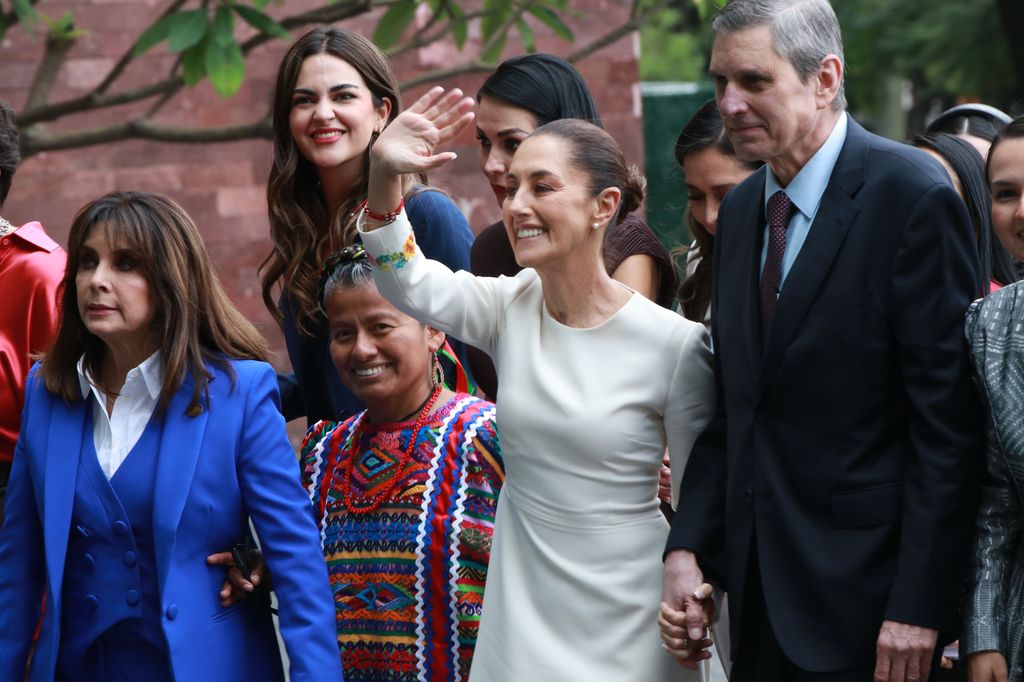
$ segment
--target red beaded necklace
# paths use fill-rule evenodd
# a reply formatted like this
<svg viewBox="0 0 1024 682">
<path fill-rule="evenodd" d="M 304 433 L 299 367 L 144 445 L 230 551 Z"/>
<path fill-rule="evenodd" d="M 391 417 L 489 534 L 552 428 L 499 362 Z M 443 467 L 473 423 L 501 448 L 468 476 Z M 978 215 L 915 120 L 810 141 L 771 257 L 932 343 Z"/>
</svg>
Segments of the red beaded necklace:
<svg viewBox="0 0 1024 682">
<path fill-rule="evenodd" d="M 400 459 L 393 467 L 386 486 L 379 489 L 377 493 L 366 496 L 353 492 L 353 473 L 361 439 L 360 434 L 361 420 L 355 424 L 348 440 L 340 449 L 336 443 L 331 447 L 327 470 L 321 487 L 320 506 L 320 518 L 326 512 L 327 496 L 333 485 L 334 478 L 341 452 L 345 454 L 348 464 L 348 469 L 341 482 L 341 501 L 350 512 L 357 514 L 368 514 L 377 510 L 386 499 L 390 498 L 402 478 L 416 445 L 420 431 L 429 419 L 433 406 L 441 392 L 442 384 L 438 384 L 433 390 L 416 418 L 410 439 L 403 451 Z"/>
</svg>

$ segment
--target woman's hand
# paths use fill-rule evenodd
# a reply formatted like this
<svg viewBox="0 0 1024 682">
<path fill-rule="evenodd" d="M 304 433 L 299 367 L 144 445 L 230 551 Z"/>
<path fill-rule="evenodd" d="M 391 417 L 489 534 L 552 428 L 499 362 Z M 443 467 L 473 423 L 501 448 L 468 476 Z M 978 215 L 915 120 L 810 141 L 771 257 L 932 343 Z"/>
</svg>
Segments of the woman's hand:
<svg viewBox="0 0 1024 682">
<path fill-rule="evenodd" d="M 999 651 L 984 651 L 971 654 L 967 657 L 968 682 L 1008 682 L 1008 667 L 1005 657 Z"/>
<path fill-rule="evenodd" d="M 257 552 L 252 552 L 253 566 L 248 581 L 236 566 L 231 552 L 220 552 L 207 557 L 206 562 L 211 565 L 220 565 L 229 567 L 225 580 L 219 592 L 221 606 L 226 608 L 239 601 L 246 599 L 253 590 L 267 580 L 267 569 L 262 560 L 262 555 Z"/>
<path fill-rule="evenodd" d="M 412 173 L 422 173 L 442 165 L 456 158 L 455 152 L 433 153 L 438 146 L 451 140 L 463 128 L 473 120 L 474 99 L 464 96 L 458 88 L 446 92 L 442 87 L 437 86 L 431 89 L 388 125 L 372 145 L 371 154 L 371 169 L 376 174 L 391 176 Z"/>
</svg>

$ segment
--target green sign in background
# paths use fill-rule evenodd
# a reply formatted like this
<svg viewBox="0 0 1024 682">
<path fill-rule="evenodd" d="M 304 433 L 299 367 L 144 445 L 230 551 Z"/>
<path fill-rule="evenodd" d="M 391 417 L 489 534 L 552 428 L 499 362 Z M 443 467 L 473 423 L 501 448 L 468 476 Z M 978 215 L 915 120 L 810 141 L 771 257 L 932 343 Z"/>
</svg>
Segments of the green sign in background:
<svg viewBox="0 0 1024 682">
<path fill-rule="evenodd" d="M 686 199 L 683 175 L 674 158 L 674 146 L 679 133 L 690 118 L 703 103 L 714 96 L 714 86 L 710 83 L 655 83 L 641 83 L 646 166 L 645 173 L 648 184 L 646 208 L 647 222 L 669 250 L 690 243 L 691 238 L 683 222 Z"/>
</svg>

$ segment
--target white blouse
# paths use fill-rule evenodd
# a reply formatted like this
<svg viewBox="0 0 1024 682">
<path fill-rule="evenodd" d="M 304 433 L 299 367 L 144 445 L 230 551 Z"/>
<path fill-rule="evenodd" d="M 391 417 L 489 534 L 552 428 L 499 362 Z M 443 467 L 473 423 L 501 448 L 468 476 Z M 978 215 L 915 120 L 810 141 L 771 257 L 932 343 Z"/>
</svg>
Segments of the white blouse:
<svg viewBox="0 0 1024 682">
<path fill-rule="evenodd" d="M 88 399 L 90 392 L 94 398 L 92 409 L 94 444 L 101 468 L 109 479 L 115 474 L 143 433 L 156 407 L 162 386 L 163 373 L 159 351 L 128 372 L 124 384 L 109 417 L 105 408 L 107 399 L 106 393 L 92 380 L 84 366 L 84 355 L 78 364 L 78 372 L 83 398 Z"/>
</svg>

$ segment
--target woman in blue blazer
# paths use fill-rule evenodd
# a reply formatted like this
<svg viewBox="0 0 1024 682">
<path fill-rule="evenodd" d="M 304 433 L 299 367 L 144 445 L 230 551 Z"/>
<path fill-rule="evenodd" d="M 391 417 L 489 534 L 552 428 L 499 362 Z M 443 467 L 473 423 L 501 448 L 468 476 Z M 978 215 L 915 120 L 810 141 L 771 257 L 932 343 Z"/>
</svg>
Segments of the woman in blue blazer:
<svg viewBox="0 0 1024 682">
<path fill-rule="evenodd" d="M 68 270 L 61 290 L 62 318 L 54 345 L 30 376 L 0 538 L 0 680 L 22 680 L 45 597 L 41 634 L 28 670 L 30 681 L 214 680 L 277 681 L 285 676 L 267 603 L 252 599 L 223 611 L 216 600 L 224 569 L 206 564 L 205 557 L 238 541 L 252 521 L 274 579 L 292 681 L 342 679 L 334 632 L 334 609 L 309 503 L 299 483 L 299 470 L 278 409 L 276 375 L 266 363 L 267 345 L 252 325 L 232 306 L 216 278 L 197 228 L 179 205 L 157 194 L 115 193 L 90 203 L 77 214 L 70 232 Z"/>
</svg>

